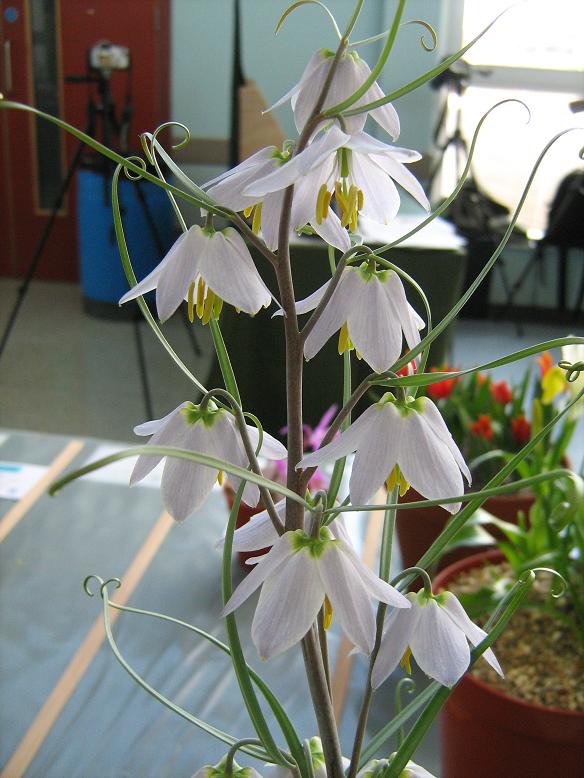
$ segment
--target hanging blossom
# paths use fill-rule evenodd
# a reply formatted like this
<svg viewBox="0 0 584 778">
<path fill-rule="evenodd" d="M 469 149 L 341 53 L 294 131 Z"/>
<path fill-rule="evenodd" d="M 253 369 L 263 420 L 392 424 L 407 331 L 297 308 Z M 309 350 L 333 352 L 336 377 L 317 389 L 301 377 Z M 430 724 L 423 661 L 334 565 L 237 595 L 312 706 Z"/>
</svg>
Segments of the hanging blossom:
<svg viewBox="0 0 584 778">
<path fill-rule="evenodd" d="M 211 401 L 203 408 L 190 402 L 183 403 L 162 419 L 146 422 L 134 428 L 135 435 L 152 436 L 147 445 L 152 446 L 172 446 L 216 457 L 241 467 L 247 467 L 249 463 L 233 414 L 218 407 Z M 222 478 L 221 472 L 209 467 L 175 457 L 167 457 L 162 475 L 161 490 L 164 506 L 173 518 L 181 522 L 202 505 L 217 480 Z M 146 454 L 139 456 L 131 476 L 130 484 L 134 485 L 148 475 L 164 457 Z M 264 431 L 261 454 L 269 459 L 280 459 L 287 456 L 286 447 Z M 246 482 L 242 498 L 247 504 L 254 506 L 259 502 L 259 489 L 254 483 Z M 257 427 L 246 425 L 252 446 L 256 447 L 259 440 Z M 236 490 L 241 480 L 234 476 L 229 477 Z"/>
<path fill-rule="evenodd" d="M 283 652 L 302 639 L 313 624 L 321 607 L 325 607 L 325 626 L 329 625 L 334 612 L 337 616 L 341 627 L 353 644 L 363 653 L 370 654 L 374 646 L 376 627 L 371 597 L 395 607 L 410 607 L 409 601 L 398 591 L 375 575 L 362 561 L 354 550 L 341 518 L 337 518 L 329 527 L 322 527 L 315 538 L 302 530 L 288 531 L 279 538 L 263 512 L 234 533 L 233 549 L 237 551 L 251 551 L 273 545 L 267 556 L 249 560 L 250 564 L 259 562 L 234 592 L 222 614 L 232 613 L 257 589 L 262 586 L 252 625 L 252 638 L 261 658 L 269 658 Z M 280 516 L 284 516 L 285 504 L 283 500 L 277 507 Z"/>
<path fill-rule="evenodd" d="M 338 353 L 354 348 L 377 373 L 387 370 L 398 360 L 402 352 L 402 331 L 409 349 L 420 343 L 419 330 L 426 325 L 407 301 L 402 281 L 393 270 L 375 270 L 375 264 L 368 261 L 357 267 L 346 267 L 328 303 L 305 340 L 304 353 L 307 360 L 314 357 L 334 333 L 340 329 Z M 297 313 L 304 313 L 316 308 L 326 291 L 329 281 L 310 296 L 296 304 Z"/>
<path fill-rule="evenodd" d="M 268 110 L 272 110 L 290 100 L 293 109 L 295 124 L 300 134 L 312 112 L 326 80 L 336 52 L 326 49 L 321 49 L 312 56 L 298 83 Z M 322 110 L 330 108 L 342 102 L 352 95 L 365 81 L 371 73 L 369 66 L 355 51 L 345 51 L 338 62 L 324 102 Z M 391 102 L 369 112 L 343 118 L 343 123 L 350 134 L 363 130 L 368 114 L 396 141 L 400 132 L 400 124 L 398 115 Z M 364 95 L 351 106 L 351 110 L 386 96 L 375 81 Z"/>
<path fill-rule="evenodd" d="M 356 778 L 375 778 L 383 773 L 386 768 L 390 765 L 397 752 L 394 752 L 389 759 L 375 759 L 368 762 L 366 766 L 359 771 Z M 421 766 L 409 761 L 404 769 L 400 774 L 399 778 L 434 778 L 434 776 Z"/>
<path fill-rule="evenodd" d="M 362 131 L 349 135 L 334 125 L 328 125 L 319 134 L 302 152 L 284 162 L 275 170 L 247 185 L 243 193 L 254 199 L 285 189 L 292 184 L 300 186 L 308 174 L 312 192 L 310 207 L 316 221 L 322 225 L 328 218 L 330 202 L 333 195 L 341 212 L 341 225 L 355 233 L 360 215 L 377 222 L 385 224 L 392 220 L 399 210 L 400 198 L 396 183 L 405 189 L 428 211 L 430 206 L 421 185 L 405 165 L 421 159 L 421 155 L 414 150 L 392 146 L 379 141 Z"/>
<path fill-rule="evenodd" d="M 310 739 L 309 744 L 310 752 L 312 763 L 314 778 L 327 778 L 325 759 L 320 738 L 315 736 Z M 296 778 L 297 773 L 285 767 L 274 765 L 266 765 L 264 768 L 264 774 L 265 778 Z M 342 765 L 345 770 L 350 766 L 350 760 L 342 756 Z"/>
<path fill-rule="evenodd" d="M 226 768 L 227 757 L 225 756 L 215 765 L 207 765 L 199 769 L 191 778 L 263 778 L 254 768 L 248 767 L 240 767 L 233 759 L 231 772 L 227 773 Z"/>
<path fill-rule="evenodd" d="M 245 190 L 256 181 L 276 171 L 289 160 L 293 148 L 289 141 L 281 152 L 275 145 L 260 150 L 234 168 L 207 182 L 203 187 L 214 201 L 234 211 L 242 211 L 246 217 L 251 217 L 253 230 L 257 235 L 260 231 L 267 246 L 272 250 L 277 250 L 284 194 L 283 190 L 268 193 L 260 197 L 244 194 Z M 313 148 L 303 162 L 302 169 L 307 171 L 307 175 L 298 183 L 293 196 L 290 217 L 291 230 L 301 231 L 307 224 L 328 243 L 344 252 L 350 248 L 350 239 L 340 220 L 328 203 L 324 211 L 316 213 L 312 196 L 317 186 L 315 175 L 308 172 L 308 164 L 317 164 L 332 152 L 327 143 Z"/>
<path fill-rule="evenodd" d="M 378 402 L 371 406 L 337 439 L 315 452 L 303 457 L 296 468 L 306 468 L 332 462 L 356 451 L 349 485 L 352 505 L 367 504 L 385 481 L 389 490 L 399 483 L 402 496 L 411 484 L 426 499 L 446 498 L 463 493 L 462 473 L 471 483 L 471 475 L 463 458 L 434 403 L 425 397 L 400 402 L 387 392 Z M 459 511 L 460 503 L 443 505 L 450 513 Z"/>
<path fill-rule="evenodd" d="M 263 307 L 269 306 L 272 298 L 268 289 L 260 277 L 245 242 L 236 230 L 230 227 L 218 232 L 211 227 L 202 227 L 194 225 L 176 241 L 160 264 L 147 276 L 120 299 L 120 305 L 155 289 L 157 310 L 160 320 L 164 321 L 172 315 L 183 300 L 188 300 L 191 321 L 195 310 L 202 322 L 207 323 L 212 315 L 218 316 L 224 301 L 245 312 L 254 315 Z"/>
<path fill-rule="evenodd" d="M 487 633 L 472 622 L 455 595 L 449 592 L 443 592 L 436 596 L 426 593 L 423 588 L 417 594 L 409 593 L 407 597 L 413 606 L 406 611 L 392 612 L 388 617 L 377 657 L 372 672 L 371 684 L 375 690 L 401 662 L 410 673 L 410 656 L 413 656 L 420 668 L 429 676 L 445 686 L 453 686 L 466 672 L 470 663 L 469 641 L 475 647 L 487 637 Z M 488 648 L 482 655 L 499 675 L 504 675 L 492 650 Z"/>
</svg>

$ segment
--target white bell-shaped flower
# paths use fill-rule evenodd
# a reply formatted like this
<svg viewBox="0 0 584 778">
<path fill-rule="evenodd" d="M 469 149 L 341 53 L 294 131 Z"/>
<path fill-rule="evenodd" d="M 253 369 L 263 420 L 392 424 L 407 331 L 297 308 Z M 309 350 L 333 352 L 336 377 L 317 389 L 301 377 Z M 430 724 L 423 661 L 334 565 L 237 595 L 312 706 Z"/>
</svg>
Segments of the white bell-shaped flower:
<svg viewBox="0 0 584 778">
<path fill-rule="evenodd" d="M 357 778 L 378 778 L 390 764 L 396 752 L 394 752 L 389 759 L 374 759 L 367 763 L 357 774 Z M 400 774 L 399 778 L 436 778 L 421 766 L 409 761 L 404 769 Z"/>
<path fill-rule="evenodd" d="M 309 744 L 314 778 L 327 778 L 325 760 L 320 737 L 315 736 L 310 739 Z M 264 768 L 264 774 L 265 778 L 296 778 L 296 773 L 290 769 L 276 765 L 266 765 Z M 342 756 L 342 765 L 345 770 L 350 766 L 350 760 Z"/>
<path fill-rule="evenodd" d="M 388 487 L 400 482 L 403 494 L 410 484 L 423 496 L 429 499 L 449 498 L 463 493 L 462 473 L 471 483 L 471 475 L 463 458 L 434 403 L 428 398 L 418 398 L 414 401 L 400 402 L 387 393 L 379 402 L 371 406 L 336 439 L 322 448 L 303 457 L 297 467 L 306 468 L 332 462 L 356 451 L 349 485 L 352 505 L 367 504 L 380 487 L 389 480 Z M 459 510 L 460 503 L 443 505 L 453 514 Z"/>
<path fill-rule="evenodd" d="M 233 415 L 209 402 L 205 409 L 186 401 L 162 419 L 147 422 L 134 428 L 136 435 L 152 436 L 147 445 L 177 447 L 212 456 L 242 467 L 248 467 L 248 459 Z M 167 457 L 162 475 L 161 490 L 164 505 L 172 517 L 181 522 L 203 504 L 218 477 L 218 470 L 176 457 Z M 134 485 L 150 473 L 164 457 L 144 454 L 138 457 L 129 484 Z M 270 459 L 281 459 L 287 456 L 286 447 L 264 431 L 261 454 Z M 247 482 L 243 492 L 243 501 L 250 505 L 257 505 L 260 496 L 258 487 L 254 483 Z M 260 437 L 256 427 L 248 425 L 247 430 L 253 446 L 257 446 Z M 241 480 L 231 475 L 230 480 L 237 490 Z"/>
<path fill-rule="evenodd" d="M 377 271 L 366 262 L 359 267 L 345 267 L 331 298 L 305 341 L 304 352 L 306 359 L 314 357 L 336 331 L 340 330 L 339 353 L 352 346 L 376 372 L 380 373 L 390 368 L 399 358 L 402 352 L 402 333 L 410 350 L 420 342 L 419 330 L 426 325 L 407 301 L 402 282 L 398 275 L 392 270 Z M 297 313 L 304 313 L 316 308 L 325 293 L 330 281 L 313 294 L 296 304 Z"/>
<path fill-rule="evenodd" d="M 183 301 L 189 299 L 193 308 L 196 302 L 197 312 L 204 321 L 208 320 L 213 311 L 218 311 L 223 300 L 244 312 L 254 315 L 263 307 L 269 306 L 272 298 L 269 291 L 259 275 L 245 242 L 235 229 L 229 228 L 219 231 L 196 225 L 179 237 L 160 264 L 147 276 L 126 293 L 120 300 L 120 305 L 155 289 L 158 315 L 161 321 L 168 319 Z"/>
<path fill-rule="evenodd" d="M 379 651 L 373 668 L 371 682 L 373 689 L 378 688 L 401 662 L 409 667 L 410 654 L 425 673 L 445 686 L 453 686 L 467 671 L 470 661 L 469 641 L 474 647 L 487 637 L 487 633 L 472 622 L 454 594 L 447 591 L 435 596 L 428 594 L 422 589 L 416 594 L 411 593 L 407 595 L 413 606 L 406 611 L 392 612 L 387 618 Z M 502 676 L 503 672 L 491 648 L 481 656 Z"/>
<path fill-rule="evenodd" d="M 364 653 L 371 653 L 375 639 L 375 618 L 371 597 L 396 607 L 409 607 L 410 603 L 401 593 L 375 575 L 361 560 L 352 546 L 341 519 L 336 519 L 330 527 L 322 527 L 316 539 L 301 530 L 286 532 L 274 541 L 275 533 L 269 525 L 265 514 L 259 514 L 234 534 L 234 548 L 238 550 L 253 550 L 274 544 L 267 555 L 249 562 L 259 562 L 234 592 L 223 612 L 223 616 L 233 612 L 257 589 L 262 586 L 252 625 L 252 638 L 261 657 L 268 658 L 283 652 L 302 639 L 313 624 L 326 599 L 327 608 L 335 614 L 343 630 L 351 642 Z"/>
<path fill-rule="evenodd" d="M 244 191 L 256 181 L 277 170 L 286 163 L 290 155 L 290 146 L 283 152 L 273 146 L 261 150 L 230 170 L 203 185 L 210 197 L 221 205 L 236 211 L 242 211 L 248 216 L 252 217 L 252 228 L 257 234 L 260 230 L 267 247 L 273 250 L 277 250 L 284 193 L 283 189 L 258 198 L 244 194 Z M 313 175 L 309 174 L 300 181 L 295 189 L 291 207 L 290 224 L 292 230 L 299 230 L 308 225 L 329 244 L 344 252 L 350 247 L 350 239 L 340 220 L 330 205 L 330 198 L 317 216 L 312 195 L 315 191 L 316 182 Z M 329 154 L 325 145 L 323 153 Z"/>
<path fill-rule="evenodd" d="M 290 100 L 293 110 L 296 127 L 300 134 L 313 110 L 326 80 L 336 52 L 326 49 L 321 49 L 312 56 L 300 79 L 270 110 L 281 105 Z M 327 93 L 322 110 L 332 107 L 344 101 L 362 85 L 371 73 L 369 66 L 354 50 L 344 51 L 338 63 Z M 363 130 L 368 114 L 396 141 L 400 132 L 400 124 L 398 115 L 391 102 L 369 112 L 342 119 L 347 130 L 350 134 Z M 367 91 L 350 109 L 356 108 L 386 96 L 375 81 Z"/>
<path fill-rule="evenodd" d="M 279 165 L 277 169 L 247 185 L 242 193 L 256 199 L 285 189 L 292 184 L 298 185 L 310 174 L 312 196 L 309 201 L 316 218 L 324 222 L 328 218 L 326 209 L 334 195 L 341 214 L 341 224 L 356 232 L 359 214 L 383 225 L 390 222 L 399 211 L 400 197 L 396 183 L 412 195 L 427 211 L 431 207 L 421 185 L 405 165 L 422 158 L 417 151 L 388 145 L 363 132 L 349 135 L 333 124 L 327 127 L 300 153 Z"/>
</svg>

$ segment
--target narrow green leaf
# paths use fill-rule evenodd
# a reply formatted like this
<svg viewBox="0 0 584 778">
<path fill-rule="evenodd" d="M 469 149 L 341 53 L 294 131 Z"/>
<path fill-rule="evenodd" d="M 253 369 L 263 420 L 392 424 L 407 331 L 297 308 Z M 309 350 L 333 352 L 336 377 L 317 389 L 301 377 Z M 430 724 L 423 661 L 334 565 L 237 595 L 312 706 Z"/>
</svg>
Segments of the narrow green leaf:
<svg viewBox="0 0 584 778">
<path fill-rule="evenodd" d="M 215 349 L 226 389 L 235 399 L 241 408 L 242 403 L 235 376 L 229 356 L 220 328 L 218 321 L 212 316 L 209 322 Z"/>
<path fill-rule="evenodd" d="M 134 456 L 147 455 L 165 457 L 169 456 L 188 460 L 194 463 L 203 465 L 232 474 L 241 479 L 275 491 L 299 503 L 309 510 L 311 506 L 297 494 L 278 483 L 238 466 L 218 458 L 184 449 L 162 446 L 146 445 L 120 451 L 91 463 L 68 474 L 53 483 L 49 489 L 49 495 L 54 496 L 67 484 L 87 474 L 119 460 Z"/>
</svg>

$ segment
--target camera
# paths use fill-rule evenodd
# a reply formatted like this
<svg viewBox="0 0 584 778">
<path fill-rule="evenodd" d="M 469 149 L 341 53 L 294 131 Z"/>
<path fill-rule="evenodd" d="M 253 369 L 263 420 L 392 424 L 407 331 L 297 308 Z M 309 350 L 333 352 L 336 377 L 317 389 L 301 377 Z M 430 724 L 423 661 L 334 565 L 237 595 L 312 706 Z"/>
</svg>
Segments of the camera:
<svg viewBox="0 0 584 778">
<path fill-rule="evenodd" d="M 131 63 L 129 47 L 114 44 L 106 40 L 101 40 L 88 50 L 88 65 L 90 69 L 100 71 L 102 75 L 107 77 L 115 70 L 129 70 Z"/>
</svg>

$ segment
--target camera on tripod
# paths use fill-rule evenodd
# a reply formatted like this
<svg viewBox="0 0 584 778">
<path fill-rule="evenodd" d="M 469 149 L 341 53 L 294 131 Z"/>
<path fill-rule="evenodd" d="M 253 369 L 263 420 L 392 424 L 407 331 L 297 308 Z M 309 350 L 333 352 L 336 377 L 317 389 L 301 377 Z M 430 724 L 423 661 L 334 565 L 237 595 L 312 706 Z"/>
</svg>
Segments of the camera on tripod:
<svg viewBox="0 0 584 778">
<path fill-rule="evenodd" d="M 89 70 L 98 71 L 103 77 L 108 78 L 114 70 L 122 71 L 130 69 L 131 63 L 130 52 L 129 48 L 121 45 L 113 44 L 107 40 L 101 40 L 88 50 L 87 62 Z"/>
</svg>

